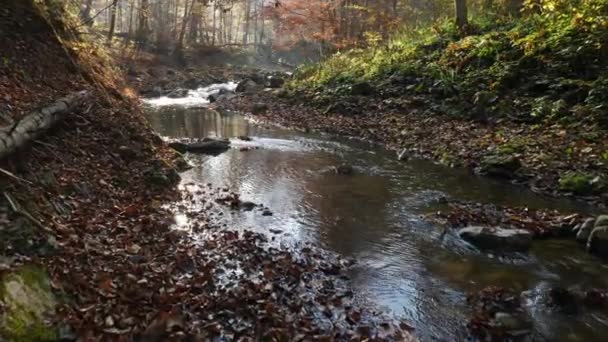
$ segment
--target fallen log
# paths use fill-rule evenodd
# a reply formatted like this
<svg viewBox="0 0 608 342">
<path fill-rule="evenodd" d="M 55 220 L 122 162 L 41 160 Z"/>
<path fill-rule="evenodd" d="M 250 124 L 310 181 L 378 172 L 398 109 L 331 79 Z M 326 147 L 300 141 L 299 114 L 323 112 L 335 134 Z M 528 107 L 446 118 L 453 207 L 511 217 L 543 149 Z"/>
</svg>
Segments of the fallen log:
<svg viewBox="0 0 608 342">
<path fill-rule="evenodd" d="M 168 146 L 182 153 L 189 152 L 194 153 L 198 153 L 214 155 L 218 155 L 230 149 L 230 142 L 223 140 L 204 140 L 206 141 L 194 142 L 170 142 Z"/>
<path fill-rule="evenodd" d="M 0 128 L 0 159 L 4 158 L 20 148 L 24 146 L 36 138 L 42 133 L 50 128 L 59 121 L 67 114 L 83 103 L 88 94 L 85 90 L 67 96 L 58 100 L 51 105 L 35 111 L 29 114 L 11 126 Z"/>
</svg>

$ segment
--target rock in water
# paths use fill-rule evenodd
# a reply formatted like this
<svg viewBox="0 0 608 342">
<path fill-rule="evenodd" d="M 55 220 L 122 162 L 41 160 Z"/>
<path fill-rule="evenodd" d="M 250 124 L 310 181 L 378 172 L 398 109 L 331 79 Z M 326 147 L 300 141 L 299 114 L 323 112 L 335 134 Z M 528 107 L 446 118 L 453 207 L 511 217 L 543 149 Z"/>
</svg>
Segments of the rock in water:
<svg viewBox="0 0 608 342">
<path fill-rule="evenodd" d="M 532 328 L 532 323 L 520 314 L 514 314 L 503 312 L 497 312 L 494 317 L 490 323 L 492 326 L 500 330 L 502 330 L 507 334 L 514 337 L 524 336 L 530 332 Z"/>
<path fill-rule="evenodd" d="M 167 93 L 167 97 L 172 98 L 182 98 L 188 96 L 188 90 L 186 89 L 179 88 L 172 91 L 168 94 Z"/>
<path fill-rule="evenodd" d="M 595 221 L 594 227 L 607 226 L 608 226 L 608 215 L 600 215 Z"/>
<path fill-rule="evenodd" d="M 591 253 L 606 258 L 608 257 L 608 215 L 603 215 L 598 217 L 596 221 L 593 229 L 588 239 L 587 244 L 587 250 Z"/>
<path fill-rule="evenodd" d="M 235 90 L 238 93 L 249 93 L 254 92 L 258 90 L 258 84 L 252 80 L 250 79 L 245 79 L 238 84 Z"/>
<path fill-rule="evenodd" d="M 354 170 L 352 166 L 348 165 L 341 165 L 339 166 L 334 168 L 335 173 L 339 175 L 352 175 L 354 172 Z"/>
<path fill-rule="evenodd" d="M 527 231 L 520 229 L 505 229 L 498 227 L 488 227 L 473 226 L 469 227 L 463 228 L 457 233 L 461 238 L 481 249 L 497 249 L 502 250 L 525 251 L 530 248 L 533 240 L 533 234 Z"/>
<path fill-rule="evenodd" d="M 480 173 L 490 176 L 504 178 L 514 178 L 516 172 L 522 168 L 521 161 L 517 158 L 513 156 L 508 156 L 492 155 L 484 158 L 481 162 L 480 169 Z"/>
</svg>

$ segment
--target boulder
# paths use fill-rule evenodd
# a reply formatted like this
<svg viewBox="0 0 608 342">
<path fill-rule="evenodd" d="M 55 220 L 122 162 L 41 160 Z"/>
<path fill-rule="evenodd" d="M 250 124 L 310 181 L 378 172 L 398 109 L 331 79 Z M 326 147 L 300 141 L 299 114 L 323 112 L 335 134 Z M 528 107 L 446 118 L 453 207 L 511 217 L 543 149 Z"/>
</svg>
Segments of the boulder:
<svg viewBox="0 0 608 342">
<path fill-rule="evenodd" d="M 595 220 L 591 218 L 585 221 L 579 228 L 576 234 L 576 240 L 581 243 L 586 243 L 593 229 L 595 224 Z"/>
<path fill-rule="evenodd" d="M 498 227 L 488 227 L 473 226 L 469 227 L 463 228 L 457 233 L 461 238 L 481 249 L 494 249 L 520 251 L 525 251 L 530 248 L 533 240 L 533 234 L 528 231 L 520 229 L 505 229 Z"/>
<path fill-rule="evenodd" d="M 285 80 L 281 77 L 274 75 L 273 76 L 269 76 L 267 79 L 267 87 L 272 88 L 280 88 L 285 84 Z"/>
<path fill-rule="evenodd" d="M 607 226 L 608 226 L 608 215 L 601 215 L 599 216 L 598 216 L 594 223 L 594 227 Z"/>
<path fill-rule="evenodd" d="M 178 88 L 174 90 L 167 94 L 167 97 L 172 98 L 182 98 L 187 96 L 188 94 L 188 89 Z"/>
<path fill-rule="evenodd" d="M 0 284 L 0 305 L 2 309 L 0 313 L 0 341 L 57 341 L 58 330 L 48 323 L 48 319 L 54 316 L 59 301 L 53 293 L 51 286 L 51 279 L 45 271 L 37 266 L 27 265 L 9 273 L 4 271 Z"/>
<path fill-rule="evenodd" d="M 601 226 L 593 229 L 588 239 L 587 246 L 587 250 L 591 253 L 603 257 L 608 257 L 608 226 Z"/>
<path fill-rule="evenodd" d="M 605 258 L 608 257 L 608 216 L 602 215 L 597 218 L 594 225 L 593 229 L 590 234 L 587 241 L 587 250 L 591 253 Z"/>
<path fill-rule="evenodd" d="M 259 89 L 259 85 L 251 79 L 244 79 L 238 84 L 235 90 L 238 93 L 250 93 L 255 92 Z"/>
<path fill-rule="evenodd" d="M 481 162 L 480 169 L 480 173 L 490 176 L 494 177 L 507 178 L 514 178 L 517 171 L 521 169 L 522 165 L 520 160 L 513 156 L 491 155 L 484 158 Z"/>
</svg>

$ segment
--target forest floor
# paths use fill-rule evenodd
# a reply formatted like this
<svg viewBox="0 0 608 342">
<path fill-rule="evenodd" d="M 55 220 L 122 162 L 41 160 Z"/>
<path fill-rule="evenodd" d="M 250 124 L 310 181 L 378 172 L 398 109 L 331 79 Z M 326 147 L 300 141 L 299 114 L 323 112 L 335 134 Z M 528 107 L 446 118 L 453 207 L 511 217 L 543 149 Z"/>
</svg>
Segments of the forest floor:
<svg viewBox="0 0 608 342">
<path fill-rule="evenodd" d="M 189 194 L 177 192 L 179 156 L 151 131 L 136 100 L 121 79 L 95 58 L 87 61 L 59 40 L 49 24 L 29 2 L 15 2 L 0 11 L 0 31 L 4 46 L 15 46 L 0 54 L 0 109 L 7 124 L 19 119 L 29 111 L 68 93 L 88 89 L 92 94 L 88 102 L 39 139 L 2 162 L 0 213 L 0 276 L 8 281 L 14 272 L 32 265 L 40 266 L 50 279 L 43 284 L 57 300 L 56 306 L 43 317 L 37 317 L 38 308 L 11 307 L 5 285 L 0 286 L 1 339 L 18 341 L 93 340 L 118 341 L 199 341 L 217 338 L 243 341 L 260 340 L 349 340 L 358 339 L 410 340 L 409 327 L 356 302 L 345 278 L 348 262 L 311 247 L 305 247 L 298 251 L 270 248 L 262 235 L 219 230 L 205 212 L 186 213 L 195 219 L 205 238 L 196 240 L 190 233 L 172 229 L 174 214 L 167 206 L 190 202 Z M 10 207 L 16 204 L 23 209 L 17 212 Z M 20 23 L 22 19 L 28 22 L 27 28 Z"/>
</svg>

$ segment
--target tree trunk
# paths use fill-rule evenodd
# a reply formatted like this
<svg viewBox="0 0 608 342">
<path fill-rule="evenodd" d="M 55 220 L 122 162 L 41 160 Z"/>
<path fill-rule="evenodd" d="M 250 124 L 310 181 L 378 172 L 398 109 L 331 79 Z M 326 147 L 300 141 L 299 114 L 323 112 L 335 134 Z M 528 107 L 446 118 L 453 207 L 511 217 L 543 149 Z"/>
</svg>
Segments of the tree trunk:
<svg viewBox="0 0 608 342">
<path fill-rule="evenodd" d="M 13 126 L 0 129 L 0 159 L 4 158 L 16 150 L 26 145 L 63 118 L 67 114 L 83 103 L 88 93 L 84 91 L 76 93 L 60 99 L 53 104 L 40 110 L 35 111 L 27 115 Z"/>
<path fill-rule="evenodd" d="M 251 2 L 250 0 L 246 0 L 246 5 L 245 12 L 244 17 L 245 15 L 244 22 L 244 29 L 242 41 L 245 46 L 248 44 L 248 39 L 250 23 Z"/>
<path fill-rule="evenodd" d="M 465 27 L 468 23 L 468 12 L 466 0 L 455 0 L 455 6 L 456 22 L 457 26 L 461 29 Z"/>
<path fill-rule="evenodd" d="M 80 16 L 83 22 L 87 23 L 90 26 L 92 26 L 91 12 L 93 0 L 86 0 L 85 7 L 80 13 Z"/>
<path fill-rule="evenodd" d="M 196 0 L 192 0 L 192 2 L 189 9 L 188 8 L 188 1 L 186 1 L 185 6 L 185 10 L 182 24 L 177 48 L 176 50 L 181 51 L 183 48 L 184 44 L 184 40 L 188 22 L 192 13 L 193 8 L 196 2 Z"/>
<path fill-rule="evenodd" d="M 108 36 L 108 44 L 111 45 L 114 34 L 116 23 L 117 8 L 118 0 L 113 0 L 112 5 L 110 9 L 111 13 L 110 24 Z"/>
<path fill-rule="evenodd" d="M 138 18 L 137 38 L 139 45 L 143 45 L 147 42 L 149 30 L 148 23 L 149 0 L 141 0 Z"/>
<path fill-rule="evenodd" d="M 520 17 L 523 4 L 524 0 L 508 0 L 507 5 L 507 10 L 509 14 L 513 17 Z"/>
</svg>

